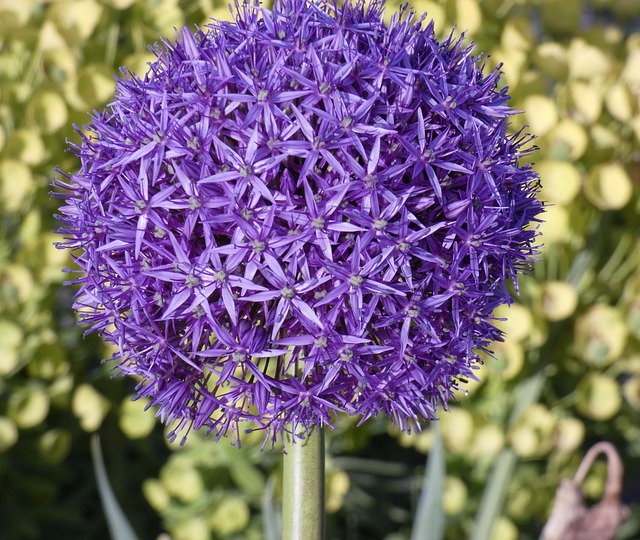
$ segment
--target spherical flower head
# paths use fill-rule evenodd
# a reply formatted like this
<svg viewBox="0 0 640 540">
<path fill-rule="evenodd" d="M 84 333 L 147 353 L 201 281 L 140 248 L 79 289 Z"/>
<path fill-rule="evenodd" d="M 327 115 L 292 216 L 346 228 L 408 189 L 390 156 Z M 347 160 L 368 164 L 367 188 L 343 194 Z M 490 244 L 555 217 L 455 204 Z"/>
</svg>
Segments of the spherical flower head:
<svg viewBox="0 0 640 540">
<path fill-rule="evenodd" d="M 538 180 L 529 166 L 520 163 L 528 137 L 506 133 L 511 110 L 497 72 L 483 73 L 483 63 L 458 39 L 437 40 L 432 26 L 403 8 L 386 26 L 381 4 L 345 1 L 342 5 L 306 0 L 277 0 L 272 11 L 251 3 L 238 6 L 234 22 L 212 22 L 206 31 L 183 30 L 173 42 L 164 41 L 153 49 L 157 57 L 144 79 L 125 71 L 111 105 L 94 113 L 76 149 L 82 168 L 57 184 L 64 192 L 65 247 L 75 250 L 81 272 L 75 306 L 82 322 L 117 346 L 117 372 L 139 377 L 138 396 L 148 396 L 162 420 L 175 426 L 172 436 L 203 427 L 216 438 L 230 433 L 236 442 L 244 428 L 265 430 L 265 441 L 276 442 L 284 433 L 319 425 L 332 426 L 341 414 L 355 415 L 363 421 L 384 412 L 402 429 L 410 430 L 445 406 L 460 383 L 473 377 L 480 353 L 501 336 L 492 323 L 493 308 L 511 300 L 506 283 L 527 267 L 535 250 Z"/>
</svg>

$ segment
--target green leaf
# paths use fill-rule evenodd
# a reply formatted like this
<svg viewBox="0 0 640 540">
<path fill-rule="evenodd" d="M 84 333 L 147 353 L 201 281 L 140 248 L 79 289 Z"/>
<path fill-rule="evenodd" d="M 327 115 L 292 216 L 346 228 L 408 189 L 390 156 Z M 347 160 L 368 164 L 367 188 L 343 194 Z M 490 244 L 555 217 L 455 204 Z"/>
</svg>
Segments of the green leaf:
<svg viewBox="0 0 640 540">
<path fill-rule="evenodd" d="M 229 472 L 232 479 L 236 486 L 244 492 L 253 497 L 260 497 L 264 491 L 265 483 L 264 477 L 261 471 L 247 460 L 243 459 L 238 459 L 229 462 Z"/>
<path fill-rule="evenodd" d="M 266 483 L 262 499 L 262 506 L 263 526 L 264 540 L 280 540 L 281 536 L 281 516 L 280 516 L 275 503 L 275 488 L 276 480 L 275 476 L 271 476 Z"/>
<path fill-rule="evenodd" d="M 95 474 L 102 504 L 106 517 L 112 540 L 137 540 L 135 533 L 119 505 L 110 485 L 105 468 L 98 435 L 94 435 L 91 439 L 91 451 L 94 467 Z"/>
<path fill-rule="evenodd" d="M 489 539 L 495 522 L 502 512 L 502 508 L 507 489 L 517 461 L 517 457 L 512 449 L 503 449 L 497 457 L 488 482 L 484 490 L 470 540 L 485 540 Z"/>
<path fill-rule="evenodd" d="M 439 540 L 443 539 L 445 518 L 442 503 L 442 499 L 446 471 L 443 445 L 438 423 L 432 421 L 431 426 L 433 434 L 432 446 L 428 455 L 427 464 L 423 485 L 412 530 L 411 540 Z"/>
<path fill-rule="evenodd" d="M 517 463 L 517 457 L 511 448 L 506 448 L 498 455 L 486 486 L 483 493 L 470 540 L 488 540 L 491 536 L 492 530 L 496 521 L 501 516 L 504 500 L 509 484 Z M 512 411 L 509 421 L 510 426 L 515 423 L 524 410 L 538 401 L 545 379 L 543 374 L 539 373 L 520 384 L 517 390 L 520 395 Z"/>
</svg>

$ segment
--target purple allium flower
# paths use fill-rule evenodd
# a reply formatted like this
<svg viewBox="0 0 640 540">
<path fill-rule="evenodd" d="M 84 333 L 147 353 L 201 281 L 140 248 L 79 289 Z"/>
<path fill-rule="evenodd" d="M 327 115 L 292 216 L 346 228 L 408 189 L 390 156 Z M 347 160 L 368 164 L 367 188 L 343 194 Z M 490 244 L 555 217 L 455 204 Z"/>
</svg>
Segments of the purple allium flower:
<svg viewBox="0 0 640 540">
<path fill-rule="evenodd" d="M 162 420 L 175 426 L 174 434 L 204 427 L 217 438 L 229 433 L 239 442 L 241 424 L 265 431 L 267 441 L 302 426 L 332 425 L 340 412 L 366 419 L 383 412 L 406 431 L 445 406 L 460 382 L 472 377 L 479 353 L 501 336 L 493 324 L 492 309 L 511 300 L 505 283 L 529 266 L 536 234 L 529 225 L 541 211 L 537 177 L 528 165 L 519 164 L 530 138 L 506 133 L 510 110 L 506 89 L 498 89 L 499 72 L 483 74 L 483 62 L 458 40 L 436 41 L 432 24 L 424 25 L 405 7 L 385 26 L 381 2 L 336 4 L 306 0 L 277 0 L 272 11 L 249 3 L 238 7 L 235 22 L 213 22 L 206 32 L 182 30 L 175 43 L 163 41 L 144 80 L 128 72 L 117 84 L 115 102 L 94 114 L 77 152 L 82 169 L 57 184 L 65 191 L 63 247 L 81 250 L 76 260 L 82 270 L 76 302 L 81 321 L 117 347 L 118 372 L 139 376 L 138 396 L 149 396 Z"/>
</svg>

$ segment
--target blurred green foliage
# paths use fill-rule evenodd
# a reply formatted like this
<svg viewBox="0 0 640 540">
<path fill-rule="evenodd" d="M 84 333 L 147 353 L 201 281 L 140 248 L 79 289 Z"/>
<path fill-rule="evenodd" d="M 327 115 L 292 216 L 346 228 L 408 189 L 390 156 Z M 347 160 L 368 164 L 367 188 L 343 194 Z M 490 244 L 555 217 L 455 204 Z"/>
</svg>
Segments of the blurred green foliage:
<svg viewBox="0 0 640 540">
<path fill-rule="evenodd" d="M 550 203 L 542 227 L 542 260 L 522 283 L 518 303 L 498 311 L 507 336 L 460 399 L 439 421 L 448 464 L 443 496 L 447 539 L 467 538 L 496 457 L 506 448 L 518 456 L 501 517 L 494 524 L 492 540 L 537 539 L 561 478 L 572 476 L 583 452 L 595 441 L 605 439 L 615 443 L 626 463 L 625 498 L 634 514 L 619 538 L 640 537 L 640 63 L 640 2 L 629 0 L 416 0 L 413 7 L 435 19 L 438 31 L 445 36 L 454 25 L 487 54 L 489 68 L 501 61 L 514 106 L 527 112 L 513 118 L 513 132 L 527 124 L 541 150 L 532 155 L 542 179 L 542 197 Z M 118 65 L 143 73 L 152 57 L 146 47 L 184 24 L 204 24 L 208 17 L 229 18 L 225 2 L 205 0 L 0 0 L 0 485 L 0 539 L 72 538 L 103 539 L 107 533 L 92 472 L 89 434 L 99 431 L 113 488 L 140 537 L 187 540 L 262 539 L 263 508 L 278 507 L 280 464 L 279 452 L 259 452 L 261 437 L 248 437 L 242 450 L 193 434 L 184 448 L 168 444 L 151 411 L 144 411 L 144 403 L 130 401 L 134 382 L 110 378 L 108 365 L 100 362 L 111 354 L 95 337 L 83 339 L 70 308 L 73 290 L 61 286 L 69 259 L 53 247 L 56 204 L 48 194 L 55 166 L 71 171 L 78 166 L 65 141 L 76 138 L 71 125 L 87 123 L 89 109 L 103 106 L 111 99 Z M 357 428 L 347 417 L 328 438 L 328 538 L 408 540 L 425 456 L 431 445 L 431 430 L 409 436 L 398 432 L 381 419 Z M 521 382 L 536 373 L 545 377 L 538 402 L 512 416 Z M 602 491 L 605 469 L 599 466 L 587 479 L 586 496 L 597 499 Z"/>
</svg>

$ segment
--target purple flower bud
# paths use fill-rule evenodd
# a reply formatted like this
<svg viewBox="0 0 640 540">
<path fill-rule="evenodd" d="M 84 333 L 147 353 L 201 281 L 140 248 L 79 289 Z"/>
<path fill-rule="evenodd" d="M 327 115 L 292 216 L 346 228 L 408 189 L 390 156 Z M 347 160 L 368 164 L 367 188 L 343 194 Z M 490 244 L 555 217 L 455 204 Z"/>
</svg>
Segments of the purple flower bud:
<svg viewBox="0 0 640 540">
<path fill-rule="evenodd" d="M 144 79 L 127 72 L 117 84 L 115 101 L 104 110 L 95 112 L 76 152 L 82 162 L 80 170 L 55 184 L 65 198 L 62 248 L 74 249 L 81 272 L 75 306 L 82 322 L 117 346 L 118 372 L 139 376 L 138 396 L 148 396 L 162 420 L 185 432 L 203 427 L 216 438 L 229 434 L 239 443 L 240 428 L 261 429 L 272 443 L 298 426 L 333 425 L 340 412 L 366 419 L 384 413 L 405 431 L 434 416 L 458 385 L 473 376 L 479 353 L 501 336 L 492 323 L 493 308 L 511 300 L 505 283 L 527 268 L 535 251 L 535 227 L 529 227 L 541 210 L 536 173 L 520 162 L 530 138 L 506 133 L 510 110 L 506 90 L 498 88 L 499 72 L 484 74 L 482 61 L 453 36 L 439 44 L 432 26 L 404 8 L 385 26 L 381 2 L 345 1 L 343 5 L 305 0 L 277 0 L 272 11 L 250 3 L 239 6 L 234 23 L 213 21 L 206 32 L 183 30 L 174 43 L 162 42 L 154 51 L 157 57 Z"/>
</svg>

